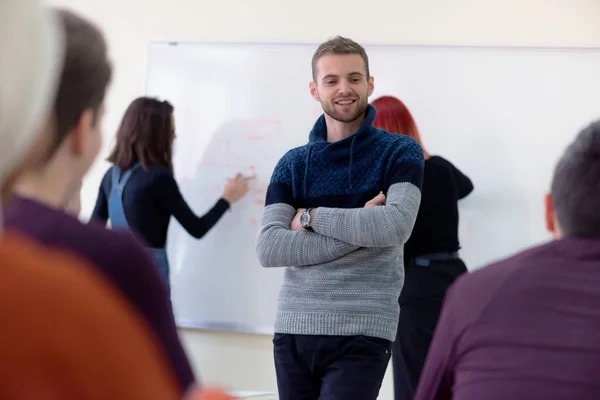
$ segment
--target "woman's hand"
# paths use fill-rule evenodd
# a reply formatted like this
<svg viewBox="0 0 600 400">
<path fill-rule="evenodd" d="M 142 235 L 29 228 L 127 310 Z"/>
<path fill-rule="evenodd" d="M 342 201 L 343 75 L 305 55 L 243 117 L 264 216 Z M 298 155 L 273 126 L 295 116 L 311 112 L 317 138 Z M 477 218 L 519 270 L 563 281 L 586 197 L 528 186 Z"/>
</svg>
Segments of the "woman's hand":
<svg viewBox="0 0 600 400">
<path fill-rule="evenodd" d="M 249 192 L 249 181 L 255 178 L 253 176 L 245 177 L 239 172 L 234 178 L 228 179 L 223 192 L 222 197 L 225 200 L 230 204 L 232 204 L 236 202 Z"/>
</svg>

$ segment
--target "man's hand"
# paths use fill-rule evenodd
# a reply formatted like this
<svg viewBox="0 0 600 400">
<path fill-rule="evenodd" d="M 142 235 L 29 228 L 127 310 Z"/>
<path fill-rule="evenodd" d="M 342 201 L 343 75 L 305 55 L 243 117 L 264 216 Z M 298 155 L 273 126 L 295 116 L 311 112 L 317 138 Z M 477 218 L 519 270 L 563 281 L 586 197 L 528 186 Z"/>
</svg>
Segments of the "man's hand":
<svg viewBox="0 0 600 400">
<path fill-rule="evenodd" d="M 291 223 L 290 229 L 293 231 L 305 231 L 300 222 L 300 218 L 301 214 L 306 210 L 303 208 L 297 209 L 297 213 L 293 219 Z"/>
<path fill-rule="evenodd" d="M 364 207 L 371 207 L 385 205 L 386 199 L 386 198 L 385 194 L 381 193 L 375 197 L 367 202 Z"/>
</svg>

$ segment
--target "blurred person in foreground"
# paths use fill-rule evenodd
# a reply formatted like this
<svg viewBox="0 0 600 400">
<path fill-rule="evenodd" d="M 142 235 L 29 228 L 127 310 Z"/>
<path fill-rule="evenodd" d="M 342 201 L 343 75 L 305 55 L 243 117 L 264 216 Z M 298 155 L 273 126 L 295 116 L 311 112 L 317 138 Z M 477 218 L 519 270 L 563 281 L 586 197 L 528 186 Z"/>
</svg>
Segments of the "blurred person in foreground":
<svg viewBox="0 0 600 400">
<path fill-rule="evenodd" d="M 0 398 L 21 399 L 180 399 L 174 377 L 166 366 L 166 361 L 141 318 L 117 293 L 108 283 L 82 260 L 67 252 L 42 246 L 15 232 L 4 231 L 0 222 L 0 262 L 4 276 L 0 283 L 0 312 L 3 316 L 3 326 L 0 334 Z M 48 143 L 48 131 L 54 129 L 48 116 L 61 66 L 63 44 L 61 32 L 51 13 L 35 0 L 4 0 L 0 5 L 0 52 L 4 55 L 0 67 L 0 192 L 2 203 L 0 215 L 9 203 L 13 184 L 25 170 L 36 165 L 43 159 Z M 210 398 L 211 392 L 190 391 L 188 399 Z M 228 398 L 221 391 L 215 398 Z"/>
<path fill-rule="evenodd" d="M 442 312 L 417 389 L 415 400 L 481 400 L 542 400 L 564 399 L 591 400 L 600 398 L 600 307 L 600 179 L 600 120 L 584 128 L 564 152 L 555 169 L 549 193 L 545 199 L 545 214 L 546 226 L 556 240 L 534 247 L 459 278 L 448 291 Z"/>
<path fill-rule="evenodd" d="M 166 289 L 150 257 L 132 234 L 115 232 L 97 224 L 85 224 L 72 214 L 77 208 L 69 208 L 79 196 L 82 181 L 100 151 L 102 140 L 102 126 L 104 111 L 104 100 L 112 73 L 106 42 L 100 29 L 84 18 L 68 10 L 54 10 L 65 32 L 65 53 L 62 71 L 53 106 L 52 129 L 46 129 L 43 139 L 44 153 L 41 162 L 24 169 L 14 188 L 15 196 L 6 214 L 6 227 L 32 238 L 44 244 L 69 250 L 88 261 L 90 266 L 107 278 L 140 313 L 157 338 L 179 383 L 181 394 L 194 384 L 195 377 L 178 335 L 170 301 Z"/>
</svg>

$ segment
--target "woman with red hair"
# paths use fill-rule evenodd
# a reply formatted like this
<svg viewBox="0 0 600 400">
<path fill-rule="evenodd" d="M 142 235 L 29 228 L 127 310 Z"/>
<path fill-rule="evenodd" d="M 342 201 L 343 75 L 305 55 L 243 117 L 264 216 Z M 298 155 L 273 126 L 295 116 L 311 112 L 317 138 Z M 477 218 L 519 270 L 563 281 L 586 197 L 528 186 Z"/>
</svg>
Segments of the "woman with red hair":
<svg viewBox="0 0 600 400">
<path fill-rule="evenodd" d="M 439 316 L 446 291 L 458 276 L 467 271 L 466 266 L 459 256 L 458 224 L 459 218 L 458 201 L 472 192 L 473 183 L 451 163 L 440 156 L 430 154 L 425 150 L 416 124 L 408 108 L 397 98 L 390 96 L 383 96 L 373 101 L 372 105 L 376 108 L 376 116 L 373 125 L 394 134 L 404 134 L 416 140 L 423 149 L 425 161 L 421 203 L 413 231 L 404 248 L 405 281 L 399 301 L 401 310 L 397 333 L 392 352 L 395 395 L 395 400 L 413 400 L 417 385 Z"/>
</svg>

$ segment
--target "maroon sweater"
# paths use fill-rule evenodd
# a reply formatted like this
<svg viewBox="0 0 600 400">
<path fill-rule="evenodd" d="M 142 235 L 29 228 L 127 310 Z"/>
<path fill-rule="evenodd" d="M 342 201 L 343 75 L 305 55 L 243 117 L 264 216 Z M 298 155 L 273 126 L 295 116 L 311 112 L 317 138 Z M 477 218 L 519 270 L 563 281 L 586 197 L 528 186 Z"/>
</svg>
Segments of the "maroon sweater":
<svg viewBox="0 0 600 400">
<path fill-rule="evenodd" d="M 445 304 L 421 378 L 415 400 L 505 400 L 600 399 L 600 240 L 592 240 L 570 238 L 547 243 L 459 278 L 448 292 Z"/>
<path fill-rule="evenodd" d="M 20 232 L 44 244 L 70 250 L 90 262 L 102 275 L 110 280 L 140 313 L 156 336 L 176 375 L 184 392 L 195 380 L 191 367 L 179 339 L 172 310 L 165 286 L 146 251 L 132 234 L 112 231 L 96 223 L 85 224 L 61 211 L 50 208 L 29 199 L 16 198 L 11 203 L 5 217 L 5 229 Z"/>
</svg>

